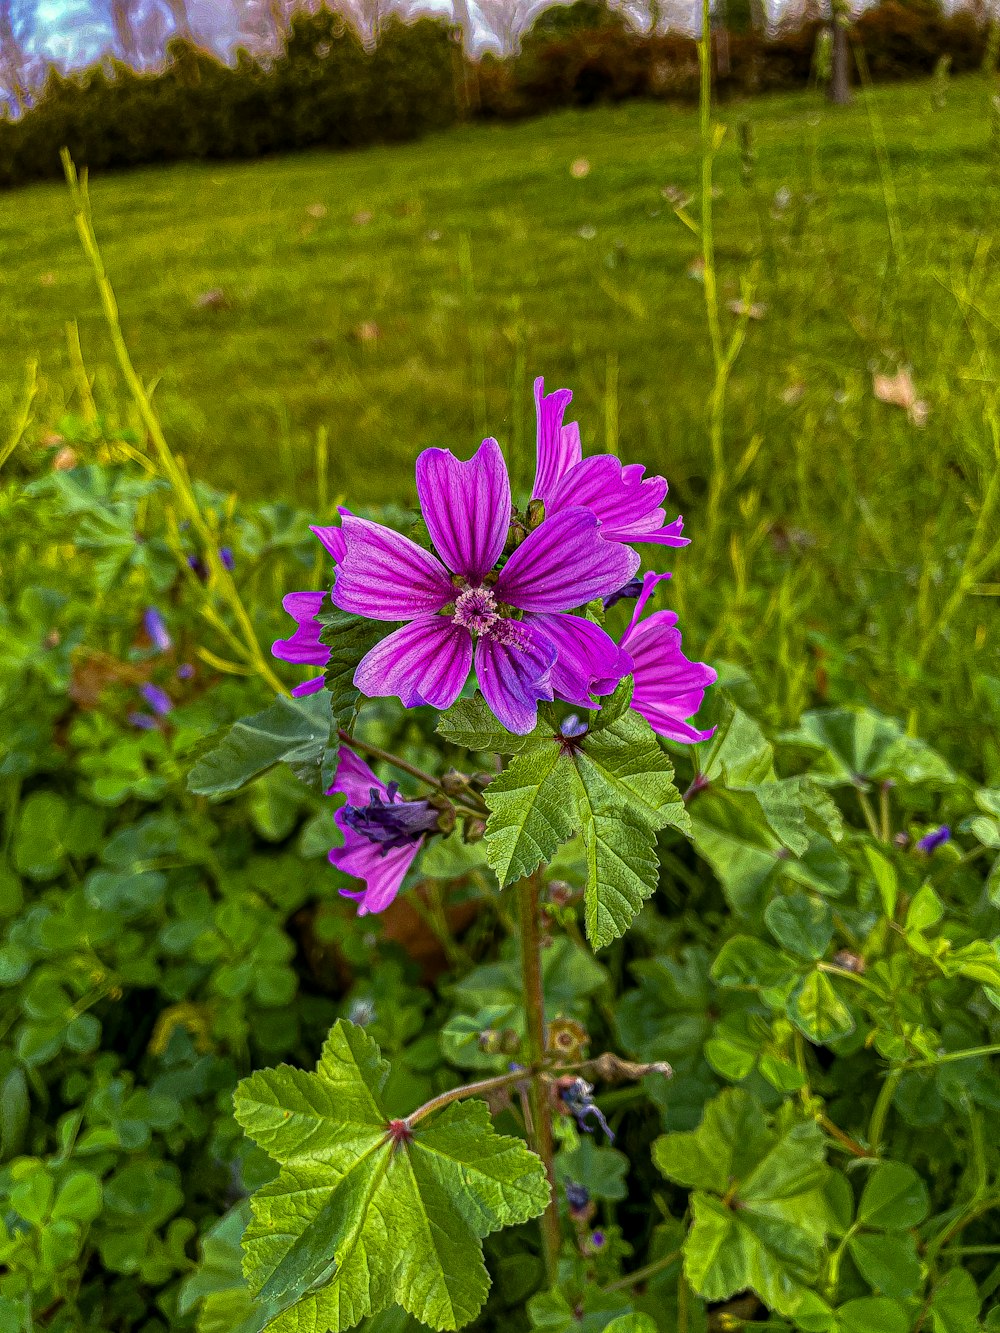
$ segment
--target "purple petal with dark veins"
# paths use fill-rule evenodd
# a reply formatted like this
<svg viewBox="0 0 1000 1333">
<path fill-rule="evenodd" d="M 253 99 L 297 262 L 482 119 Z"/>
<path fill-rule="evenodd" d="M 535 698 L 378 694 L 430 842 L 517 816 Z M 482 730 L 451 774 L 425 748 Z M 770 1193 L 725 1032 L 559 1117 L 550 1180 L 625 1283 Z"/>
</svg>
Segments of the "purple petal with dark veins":
<svg viewBox="0 0 1000 1333">
<path fill-rule="evenodd" d="M 468 630 L 441 616 L 424 616 L 394 631 L 369 651 L 359 664 L 354 677 L 355 686 L 368 697 L 398 696 L 405 707 L 427 704 L 440 709 L 448 708 L 459 695 L 468 677 L 472 661 L 472 639 Z"/>
<path fill-rule="evenodd" d="M 634 692 L 631 706 L 646 718 L 655 732 L 678 741 L 694 742 L 710 738 L 715 729 L 700 731 L 689 724 L 688 719 L 694 716 L 701 706 L 705 691 L 717 678 L 715 671 L 706 664 L 689 661 L 681 650 L 681 633 L 675 628 L 677 619 L 675 613 L 666 610 L 655 613 L 640 623 L 631 625 L 621 642 L 633 659 Z"/>
<path fill-rule="evenodd" d="M 604 454 L 585 458 L 563 476 L 547 502 L 546 513 L 552 515 L 574 506 L 585 506 L 601 520 L 603 535 L 610 540 L 658 543 L 675 546 L 686 546 L 690 542 L 681 536 L 677 519 L 665 527 L 665 512 L 661 506 L 668 489 L 666 479 L 659 476 L 644 478 L 645 468 L 640 464 L 623 465 L 614 455 Z"/>
<path fill-rule="evenodd" d="M 499 634 L 480 637 L 476 644 L 475 658 L 477 681 L 487 704 L 504 727 L 512 733 L 522 735 L 532 731 L 537 721 L 537 705 L 540 700 L 553 700 L 551 677 L 557 654 L 555 646 L 536 626 L 526 621 L 505 621 Z"/>
<path fill-rule="evenodd" d="M 292 592 L 285 596 L 282 603 L 283 609 L 298 622 L 296 630 L 289 638 L 275 641 L 271 650 L 273 656 L 292 663 L 325 666 L 329 657 L 329 648 L 320 643 L 321 626 L 316 617 L 324 598 L 324 592 Z"/>
<path fill-rule="evenodd" d="M 411 864 L 422 844 L 422 839 L 408 846 L 390 850 L 385 853 L 374 843 L 351 828 L 343 807 L 333 816 L 344 837 L 344 845 L 329 852 L 329 861 L 343 872 L 364 881 L 366 886 L 363 891 L 341 890 L 341 895 L 359 901 L 358 916 L 383 911 L 395 897 Z M 371 770 L 355 753 L 345 746 L 340 749 L 335 780 L 327 794 L 343 793 L 349 806 L 361 806 L 370 801 L 373 790 L 386 799 L 389 792 Z"/>
<path fill-rule="evenodd" d="M 545 520 L 516 548 L 501 573 L 495 589 L 498 600 L 527 611 L 554 612 L 575 609 L 596 598 L 608 595 L 629 580 L 639 567 L 641 557 L 622 543 L 606 541 L 599 531 L 598 518 L 586 508 L 571 508 Z"/>
<path fill-rule="evenodd" d="M 558 655 L 551 677 L 555 697 L 591 709 L 596 707 L 591 698 L 592 694 L 605 695 L 613 692 L 622 678 L 631 671 L 631 658 L 599 625 L 582 617 L 559 613 L 539 614 L 529 613 L 523 622 L 536 625 L 556 647 Z"/>
<path fill-rule="evenodd" d="M 376 620 L 409 620 L 440 610 L 455 594 L 447 570 L 434 556 L 404 536 L 382 525 L 345 514 L 342 525 L 346 549 L 340 561 L 332 594 L 333 603 L 344 610 Z"/>
<path fill-rule="evenodd" d="M 496 439 L 487 438 L 470 460 L 462 461 L 446 450 L 435 448 L 424 450 L 416 461 L 416 480 L 421 509 L 436 551 L 449 569 L 476 584 L 492 570 L 504 548 L 511 519 L 511 491 L 505 462 Z"/>
<path fill-rule="evenodd" d="M 567 389 L 560 389 L 547 396 L 544 392 L 544 378 L 538 377 L 534 383 L 537 424 L 536 457 L 536 474 L 532 495 L 547 504 L 549 497 L 564 474 L 580 461 L 582 452 L 578 425 L 574 422 L 563 426 L 563 416 L 572 398 L 572 392 Z"/>
</svg>

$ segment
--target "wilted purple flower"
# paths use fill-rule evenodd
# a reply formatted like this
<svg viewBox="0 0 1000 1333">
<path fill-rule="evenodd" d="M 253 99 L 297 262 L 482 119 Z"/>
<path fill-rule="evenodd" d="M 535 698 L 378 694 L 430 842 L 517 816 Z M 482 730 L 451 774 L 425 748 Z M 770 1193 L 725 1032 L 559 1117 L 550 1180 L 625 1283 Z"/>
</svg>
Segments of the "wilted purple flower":
<svg viewBox="0 0 1000 1333">
<path fill-rule="evenodd" d="M 171 712 L 174 706 L 172 699 L 165 691 L 151 682 L 148 682 L 142 685 L 140 692 L 145 700 L 157 715 L 164 716 Z"/>
<path fill-rule="evenodd" d="M 340 559 L 332 597 L 339 608 L 371 619 L 406 622 L 375 646 L 359 663 L 353 682 L 368 697 L 398 696 L 406 706 L 449 707 L 459 696 L 473 664 L 484 699 L 503 725 L 518 735 L 534 728 L 539 700 L 551 700 L 559 682 L 576 694 L 584 685 L 615 678 L 621 651 L 598 625 L 566 613 L 621 586 L 637 570 L 639 555 L 617 542 L 605 541 L 596 515 L 583 506 L 568 506 L 530 531 L 499 571 L 494 570 L 506 545 L 512 509 L 507 469 L 497 441 L 486 439 L 471 460 L 461 461 L 445 449 L 426 449 L 417 460 L 417 490 L 425 522 L 440 559 L 387 527 L 349 515 L 343 517 L 344 556 Z"/>
<path fill-rule="evenodd" d="M 581 1077 L 568 1080 L 560 1085 L 560 1096 L 563 1103 L 576 1120 L 578 1128 L 586 1132 L 593 1132 L 593 1126 L 588 1123 L 589 1117 L 593 1116 L 597 1123 L 603 1130 L 610 1142 L 614 1142 L 614 1135 L 607 1123 L 603 1114 L 593 1099 L 594 1087 Z"/>
<path fill-rule="evenodd" d="M 382 789 L 373 786 L 369 792 L 370 801 L 366 806 L 350 804 L 343 806 L 344 821 L 350 828 L 381 848 L 383 853 L 409 844 L 422 835 L 438 828 L 440 812 L 425 800 L 406 800 L 399 795 L 399 783 L 393 782 L 384 789 L 386 800 L 382 795 Z"/>
<path fill-rule="evenodd" d="M 620 641 L 620 645 L 631 656 L 634 687 L 632 707 L 646 718 L 656 733 L 681 742 L 695 742 L 709 738 L 715 730 L 699 731 L 687 722 L 700 708 L 706 688 L 717 679 L 716 672 L 706 664 L 691 662 L 681 651 L 681 633 L 676 629 L 677 615 L 665 609 L 655 612 L 645 620 L 641 620 L 642 613 L 658 582 L 669 576 L 648 572 L 630 623 Z"/>
<path fill-rule="evenodd" d="M 578 424 L 562 422 L 573 393 L 562 388 L 546 396 L 542 376 L 534 381 L 537 421 L 537 465 L 533 497 L 544 502 L 546 517 L 552 517 L 572 507 L 585 506 L 600 520 L 602 534 L 607 540 L 625 542 L 648 542 L 677 547 L 690 544 L 682 535 L 683 519 L 679 517 L 666 525 L 662 503 L 669 487 L 664 477 L 644 478 L 645 467 L 639 464 L 624 465 L 614 455 L 606 454 L 583 458 Z"/>
<path fill-rule="evenodd" d="M 157 608 L 151 606 L 145 610 L 143 620 L 145 630 L 154 648 L 161 653 L 167 653 L 172 647 L 172 641 L 161 613 Z"/>
<path fill-rule="evenodd" d="M 568 1180 L 565 1186 L 565 1193 L 570 1212 L 576 1214 L 581 1214 L 586 1211 L 590 1202 L 590 1195 L 586 1187 Z"/>
<path fill-rule="evenodd" d="M 949 826 L 943 825 L 923 836 L 915 845 L 917 850 L 926 854 L 930 854 L 937 848 L 950 840 L 951 834 Z"/>
<path fill-rule="evenodd" d="M 327 794 L 339 793 L 346 796 L 346 804 L 335 813 L 335 822 L 344 835 L 344 845 L 329 851 L 329 862 L 346 873 L 365 882 L 366 888 L 360 891 L 341 889 L 341 894 L 359 902 L 358 916 L 383 911 L 394 899 L 423 841 L 423 832 L 413 832 L 403 836 L 402 828 L 392 846 L 383 841 L 374 840 L 365 832 L 360 832 L 352 820 L 357 811 L 371 810 L 377 796 L 390 810 L 404 803 L 396 800 L 397 794 L 381 783 L 369 767 L 351 750 L 343 746 L 339 752 L 336 779 Z"/>
</svg>

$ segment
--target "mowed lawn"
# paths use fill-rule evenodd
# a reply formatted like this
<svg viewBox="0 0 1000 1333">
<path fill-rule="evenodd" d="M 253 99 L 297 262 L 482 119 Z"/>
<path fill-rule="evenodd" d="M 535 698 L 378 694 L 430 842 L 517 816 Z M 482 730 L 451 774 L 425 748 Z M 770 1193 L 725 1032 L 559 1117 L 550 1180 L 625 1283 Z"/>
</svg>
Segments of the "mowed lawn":
<svg viewBox="0 0 1000 1333">
<path fill-rule="evenodd" d="M 244 494 L 314 504 L 316 430 L 328 430 L 330 495 L 360 504 L 411 499 L 414 453 L 433 442 L 468 452 L 485 433 L 502 439 L 518 482 L 528 484 L 533 464 L 532 377 L 570 386 L 588 450 L 612 449 L 666 473 L 695 544 L 676 558 L 671 597 L 684 614 L 694 647 L 754 672 L 772 709 L 789 714 L 818 694 L 868 695 L 899 716 L 921 711 L 944 731 L 987 726 L 997 661 L 995 573 L 982 576 L 927 650 L 926 639 L 957 580 L 997 460 L 994 355 L 1000 291 L 992 234 L 1000 198 L 1000 151 L 988 80 L 970 77 L 950 83 L 882 87 L 845 110 L 828 107 L 817 92 L 720 107 L 728 131 L 716 161 L 716 234 L 724 303 L 738 302 L 745 288 L 755 308 L 732 383 L 726 421 L 726 495 L 714 550 L 701 541 L 710 473 L 706 406 L 713 378 L 696 235 L 673 210 L 689 194 L 688 218 L 697 225 L 698 138 L 696 112 L 639 102 L 503 126 L 471 126 L 415 144 L 362 152 L 144 170 L 91 181 L 94 219 L 135 362 L 150 383 L 167 432 L 195 474 Z M 75 318 L 99 401 L 111 415 L 125 413 L 89 271 L 78 248 L 65 189 L 54 183 L 0 196 L 0 440 L 21 394 L 28 358 L 40 358 L 39 428 L 51 429 L 75 404 L 64 325 Z M 907 367 L 919 402 L 908 412 L 873 395 L 873 376 Z M 726 335 L 738 318 L 724 309 Z"/>
</svg>

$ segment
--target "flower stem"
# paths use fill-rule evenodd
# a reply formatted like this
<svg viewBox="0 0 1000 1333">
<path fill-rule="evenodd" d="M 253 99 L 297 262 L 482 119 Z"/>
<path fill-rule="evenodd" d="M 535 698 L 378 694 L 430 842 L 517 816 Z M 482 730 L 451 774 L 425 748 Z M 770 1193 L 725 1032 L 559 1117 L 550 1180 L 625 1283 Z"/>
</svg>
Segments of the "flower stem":
<svg viewBox="0 0 1000 1333">
<path fill-rule="evenodd" d="M 551 1197 L 541 1221 L 544 1262 L 549 1286 L 554 1286 L 558 1278 L 558 1262 L 561 1245 L 561 1237 L 555 1190 L 553 1137 L 550 1100 L 547 1086 L 538 1072 L 545 1056 L 545 1028 L 539 919 L 540 871 L 521 880 L 518 886 L 521 937 L 522 981 L 527 1024 L 526 1031 L 526 1054 L 532 1071 L 530 1101 L 532 1124 L 531 1138 L 533 1147 L 543 1161 L 550 1184 Z"/>
<path fill-rule="evenodd" d="M 681 1257 L 681 1250 L 676 1250 L 640 1268 L 605 1286 L 602 1290 L 606 1293 L 629 1290 L 648 1280 L 672 1265 Z"/>
<path fill-rule="evenodd" d="M 874 1157 L 880 1156 L 885 1126 L 892 1100 L 904 1071 L 902 1067 L 896 1066 L 888 1072 L 879 1093 L 871 1118 L 867 1135 L 870 1146 L 870 1155 Z"/>
<path fill-rule="evenodd" d="M 407 1125 L 411 1126 L 428 1116 L 461 1099 L 472 1096 L 480 1096 L 512 1086 L 525 1078 L 525 1072 L 521 1070 L 450 1089 L 429 1100 L 406 1118 Z"/>
</svg>

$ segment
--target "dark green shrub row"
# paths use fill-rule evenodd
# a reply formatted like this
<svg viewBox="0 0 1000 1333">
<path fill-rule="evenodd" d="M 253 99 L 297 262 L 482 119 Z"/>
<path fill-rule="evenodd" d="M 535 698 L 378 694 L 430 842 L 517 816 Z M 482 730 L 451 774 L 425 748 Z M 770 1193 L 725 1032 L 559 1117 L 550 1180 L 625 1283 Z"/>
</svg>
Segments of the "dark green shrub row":
<svg viewBox="0 0 1000 1333">
<path fill-rule="evenodd" d="M 53 72 L 35 106 L 18 121 L 0 119 L 0 187 L 59 174 L 59 148 L 67 145 L 77 162 L 94 170 L 173 160 L 247 158 L 317 146 L 348 147 L 413 138 L 467 116 L 513 118 L 558 108 L 640 97 L 695 100 L 699 89 L 696 46 L 690 37 L 635 33 L 621 18 L 593 0 L 543 13 L 514 58 L 464 62 L 455 32 L 444 20 L 425 18 L 408 25 L 394 17 L 384 25 L 377 46 L 368 50 L 342 20 L 328 11 L 296 16 L 283 57 L 264 66 L 242 53 L 232 67 L 182 41 L 171 42 L 168 67 L 157 75 L 139 74 L 115 61 L 66 78 Z M 944 55 L 957 73 L 980 66 L 986 46 L 986 27 L 970 10 L 945 15 L 930 4 L 886 0 L 860 17 L 851 32 L 875 79 L 892 79 L 930 72 Z M 811 21 L 771 38 L 752 31 L 722 34 L 716 64 L 716 92 L 725 97 L 804 87 L 811 77 L 819 23 Z"/>
</svg>

